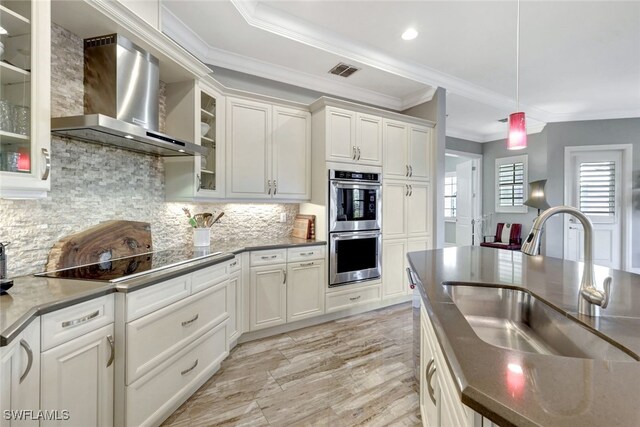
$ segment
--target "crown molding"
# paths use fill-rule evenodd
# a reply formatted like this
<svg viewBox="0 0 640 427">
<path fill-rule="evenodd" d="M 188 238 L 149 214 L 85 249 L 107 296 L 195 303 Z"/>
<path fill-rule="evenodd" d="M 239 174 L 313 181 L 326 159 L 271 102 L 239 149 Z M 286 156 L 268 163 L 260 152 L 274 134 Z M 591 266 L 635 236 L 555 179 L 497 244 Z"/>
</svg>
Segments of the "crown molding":
<svg viewBox="0 0 640 427">
<path fill-rule="evenodd" d="M 447 126 L 446 132 L 446 136 L 480 143 L 486 142 L 484 140 L 484 135 L 480 133 L 459 128 L 454 128 Z"/>
<path fill-rule="evenodd" d="M 636 118 L 640 117 L 640 109 L 629 109 L 627 110 L 607 110 L 596 112 L 563 113 L 556 113 L 552 115 L 552 120 L 549 122 L 585 121 L 590 120 L 624 119 L 627 118 Z"/>
<path fill-rule="evenodd" d="M 436 92 L 437 88 L 431 86 L 423 91 L 420 91 L 402 98 L 402 106 L 400 110 L 403 111 L 410 108 L 423 103 L 431 101 Z"/>
<path fill-rule="evenodd" d="M 230 0 L 235 7 L 249 25 L 334 54 L 345 57 L 369 66 L 434 87 L 443 87 L 456 94 L 484 104 L 500 108 L 516 109 L 516 101 L 506 96 L 426 66 L 412 62 L 398 60 L 369 46 L 332 33 L 317 25 L 293 16 L 258 1 Z M 551 113 L 527 105 L 521 104 L 519 109 L 527 111 L 528 116 L 544 122 L 548 121 Z"/>
</svg>

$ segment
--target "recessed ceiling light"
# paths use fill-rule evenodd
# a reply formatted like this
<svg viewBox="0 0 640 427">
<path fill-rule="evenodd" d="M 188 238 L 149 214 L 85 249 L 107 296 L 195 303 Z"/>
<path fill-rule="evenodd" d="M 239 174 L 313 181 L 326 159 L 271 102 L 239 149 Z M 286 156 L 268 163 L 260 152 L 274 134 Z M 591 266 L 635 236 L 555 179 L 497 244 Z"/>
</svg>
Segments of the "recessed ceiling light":
<svg viewBox="0 0 640 427">
<path fill-rule="evenodd" d="M 402 39 L 407 41 L 415 39 L 418 35 L 418 31 L 413 28 L 409 28 L 401 35 Z"/>
<path fill-rule="evenodd" d="M 124 135 L 124 138 L 128 139 L 132 139 L 135 138 L 131 135 Z"/>
<path fill-rule="evenodd" d="M 8 32 L 4 27 L 0 26 L 0 35 L 8 35 Z"/>
<path fill-rule="evenodd" d="M 184 153 L 186 151 L 184 149 L 180 149 L 178 150 L 180 153 Z"/>
</svg>

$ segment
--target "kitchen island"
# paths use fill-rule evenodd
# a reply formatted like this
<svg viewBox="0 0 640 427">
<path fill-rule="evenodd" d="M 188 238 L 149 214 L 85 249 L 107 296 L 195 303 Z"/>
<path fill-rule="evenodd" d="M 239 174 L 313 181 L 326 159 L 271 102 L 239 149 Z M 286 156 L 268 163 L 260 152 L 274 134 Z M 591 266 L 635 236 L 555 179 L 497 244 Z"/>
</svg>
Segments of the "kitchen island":
<svg viewBox="0 0 640 427">
<path fill-rule="evenodd" d="M 640 426 L 640 365 L 637 360 L 640 353 L 640 276 L 599 266 L 595 268 L 596 282 L 600 287 L 607 276 L 612 276 L 611 301 L 600 317 L 588 317 L 577 314 L 578 298 L 582 268 L 581 263 L 540 256 L 530 257 L 518 252 L 478 247 L 462 247 L 409 253 L 408 258 L 414 280 L 420 292 L 422 304 L 433 328 L 437 341 L 462 404 L 499 425 L 514 426 Z M 511 288 L 525 291 L 616 346 L 629 356 L 627 361 L 602 360 L 525 352 L 492 345 L 480 339 L 452 299 L 448 289 L 465 284 Z"/>
</svg>

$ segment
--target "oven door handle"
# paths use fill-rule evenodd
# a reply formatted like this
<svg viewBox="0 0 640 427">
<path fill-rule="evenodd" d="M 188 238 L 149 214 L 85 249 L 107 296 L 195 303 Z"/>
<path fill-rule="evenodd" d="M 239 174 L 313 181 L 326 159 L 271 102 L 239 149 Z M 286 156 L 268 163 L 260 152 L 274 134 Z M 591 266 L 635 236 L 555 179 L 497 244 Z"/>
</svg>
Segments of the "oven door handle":
<svg viewBox="0 0 640 427">
<path fill-rule="evenodd" d="M 357 189 L 365 189 L 380 190 L 382 185 L 378 182 L 359 182 L 349 181 L 335 180 L 331 180 L 331 185 L 336 188 Z"/>
<path fill-rule="evenodd" d="M 359 239 L 367 238 L 372 237 L 377 237 L 381 235 L 380 231 L 375 231 L 367 232 L 357 231 L 359 232 L 339 233 L 332 233 L 331 238 L 335 240 L 338 239 L 344 240 Z"/>
</svg>

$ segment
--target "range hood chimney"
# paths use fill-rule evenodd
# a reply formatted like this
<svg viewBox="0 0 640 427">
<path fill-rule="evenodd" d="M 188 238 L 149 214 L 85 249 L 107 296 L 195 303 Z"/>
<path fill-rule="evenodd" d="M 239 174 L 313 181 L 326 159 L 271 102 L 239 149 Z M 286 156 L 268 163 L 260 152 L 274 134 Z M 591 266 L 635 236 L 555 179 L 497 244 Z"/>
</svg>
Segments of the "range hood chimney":
<svg viewBox="0 0 640 427">
<path fill-rule="evenodd" d="M 183 156 L 206 155 L 209 150 L 196 144 L 168 136 L 159 132 L 159 64 L 157 58 L 123 37 L 116 34 L 84 39 L 84 115 L 78 116 L 55 118 L 51 121 L 52 133 L 94 143 L 114 146 L 136 152 L 161 156 Z"/>
</svg>

